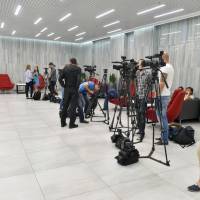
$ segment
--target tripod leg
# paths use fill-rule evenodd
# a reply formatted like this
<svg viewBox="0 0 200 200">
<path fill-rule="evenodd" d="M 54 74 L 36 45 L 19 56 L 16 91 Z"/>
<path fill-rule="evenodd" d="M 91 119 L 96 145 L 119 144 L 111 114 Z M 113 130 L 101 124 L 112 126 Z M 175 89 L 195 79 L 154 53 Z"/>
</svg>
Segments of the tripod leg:
<svg viewBox="0 0 200 200">
<path fill-rule="evenodd" d="M 114 122 L 117 110 L 118 106 L 116 105 L 115 105 L 113 118 L 112 119 L 111 125 L 109 126 L 110 132 L 113 128 Z"/>
</svg>

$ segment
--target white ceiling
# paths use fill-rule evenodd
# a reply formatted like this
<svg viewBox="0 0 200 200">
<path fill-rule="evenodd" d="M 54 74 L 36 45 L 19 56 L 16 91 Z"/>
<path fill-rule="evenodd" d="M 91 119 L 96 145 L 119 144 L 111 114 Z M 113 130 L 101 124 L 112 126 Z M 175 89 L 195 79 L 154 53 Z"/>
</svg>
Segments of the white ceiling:
<svg viewBox="0 0 200 200">
<path fill-rule="evenodd" d="M 161 20 L 165 20 L 199 11 L 200 9 L 200 0 L 0 0 L 0 23 L 5 21 L 5 27 L 0 30 L 0 35 L 7 36 L 11 36 L 11 31 L 16 30 L 16 35 L 13 37 L 35 38 L 35 35 L 41 31 L 44 27 L 48 27 L 48 30 L 43 33 L 38 39 L 46 40 L 53 39 L 56 37 L 62 37 L 59 41 L 74 42 L 77 37 L 75 35 L 82 32 L 87 32 L 84 36 L 84 40 L 79 41 L 82 42 L 106 36 L 108 31 L 111 31 L 115 29 L 122 28 L 122 30 L 126 30 L 145 25 L 157 22 Z M 165 7 L 145 15 L 137 16 L 137 12 L 159 4 L 159 2 L 167 4 Z M 158 19 L 154 19 L 155 15 L 174 10 L 184 8 L 183 12 L 164 17 Z M 97 15 L 114 8 L 116 11 L 111 14 L 99 19 L 95 19 Z M 119 19 L 121 23 L 103 29 L 103 26 Z M 22 10 L 18 16 L 13 15 L 18 4 L 22 5 Z M 72 16 L 62 22 L 58 22 L 60 18 L 68 13 L 72 13 Z M 74 31 L 68 32 L 67 30 L 76 24 L 80 27 Z M 35 20 L 41 17 L 44 19 L 37 25 L 33 24 Z M 57 33 L 49 39 L 47 35 L 52 32 Z"/>
</svg>

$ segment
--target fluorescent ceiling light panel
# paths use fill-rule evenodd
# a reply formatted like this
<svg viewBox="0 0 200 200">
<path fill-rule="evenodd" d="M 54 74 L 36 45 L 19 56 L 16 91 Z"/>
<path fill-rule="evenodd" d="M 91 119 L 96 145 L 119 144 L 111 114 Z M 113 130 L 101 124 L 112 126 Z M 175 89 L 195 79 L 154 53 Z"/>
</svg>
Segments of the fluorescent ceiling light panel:
<svg viewBox="0 0 200 200">
<path fill-rule="evenodd" d="M 121 29 L 122 28 L 111 31 L 107 32 L 108 34 L 116 32 L 123 30 Z"/>
<path fill-rule="evenodd" d="M 169 12 L 158 15 L 153 18 L 158 18 L 166 16 L 177 13 L 184 11 L 184 9 L 179 9 L 177 10 L 176 10 Z"/>
<path fill-rule="evenodd" d="M 165 4 L 162 4 L 157 6 L 141 11 L 137 12 L 137 15 L 140 15 L 148 13 L 158 9 L 162 8 L 166 6 Z"/>
<path fill-rule="evenodd" d="M 55 35 L 55 33 L 51 33 L 47 35 L 49 37 Z"/>
<path fill-rule="evenodd" d="M 43 32 L 47 30 L 49 28 L 46 27 L 44 28 L 39 32 Z"/>
<path fill-rule="evenodd" d="M 76 35 L 77 36 L 81 36 L 87 33 L 85 32 L 83 32 Z"/>
<path fill-rule="evenodd" d="M 61 39 L 61 37 L 57 37 L 53 40 L 57 40 Z"/>
<path fill-rule="evenodd" d="M 37 19 L 34 23 L 35 25 L 39 23 L 42 19 L 41 17 Z"/>
<path fill-rule="evenodd" d="M 162 34 L 162 36 L 163 36 L 171 35 L 181 33 L 181 31 L 177 31 L 175 32 L 171 32 Z"/>
<path fill-rule="evenodd" d="M 15 35 L 16 34 L 16 30 L 13 30 L 11 34 L 11 35 Z"/>
<path fill-rule="evenodd" d="M 107 15 L 111 13 L 115 12 L 115 9 L 111 9 L 111 10 L 105 12 L 97 16 L 96 15 L 96 19 L 98 19 Z"/>
<path fill-rule="evenodd" d="M 18 5 L 16 9 L 14 14 L 17 16 L 19 13 L 22 7 L 21 5 Z"/>
<path fill-rule="evenodd" d="M 83 37 L 75 39 L 75 41 L 79 41 L 83 39 Z"/>
<path fill-rule="evenodd" d="M 1 28 L 3 29 L 5 25 L 5 23 L 3 21 L 1 24 Z"/>
<path fill-rule="evenodd" d="M 105 27 L 109 27 L 116 24 L 120 23 L 120 21 L 118 20 L 116 21 L 103 26 L 105 29 Z"/>
<path fill-rule="evenodd" d="M 67 30 L 70 31 L 71 31 L 76 29 L 80 26 L 74 26 L 69 29 Z"/>
<path fill-rule="evenodd" d="M 69 13 L 58 20 L 61 22 L 64 21 L 66 19 L 72 15 L 73 14 Z"/>
<path fill-rule="evenodd" d="M 39 33 L 34 36 L 37 37 L 38 37 L 42 34 L 40 33 Z"/>
</svg>

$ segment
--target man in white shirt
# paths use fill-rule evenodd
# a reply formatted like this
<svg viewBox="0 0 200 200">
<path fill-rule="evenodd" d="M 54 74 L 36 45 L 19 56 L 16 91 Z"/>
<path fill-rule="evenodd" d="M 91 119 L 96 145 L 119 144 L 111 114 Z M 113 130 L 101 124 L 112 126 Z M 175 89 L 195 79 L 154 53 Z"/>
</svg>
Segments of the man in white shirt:
<svg viewBox="0 0 200 200">
<path fill-rule="evenodd" d="M 159 79 L 159 83 L 161 94 L 161 99 L 162 109 L 160 113 L 158 111 L 158 113 L 162 127 L 161 135 L 161 139 L 155 144 L 162 145 L 168 145 L 168 125 L 167 112 L 167 108 L 171 93 L 171 91 L 170 91 L 172 86 L 174 75 L 174 69 L 172 65 L 170 64 L 169 59 L 169 54 L 166 52 L 164 52 L 162 58 L 165 64 L 166 64 L 165 66 L 161 68 L 161 71 Z M 165 82 L 166 79 L 166 83 Z M 165 84 L 167 83 L 167 85 Z"/>
</svg>

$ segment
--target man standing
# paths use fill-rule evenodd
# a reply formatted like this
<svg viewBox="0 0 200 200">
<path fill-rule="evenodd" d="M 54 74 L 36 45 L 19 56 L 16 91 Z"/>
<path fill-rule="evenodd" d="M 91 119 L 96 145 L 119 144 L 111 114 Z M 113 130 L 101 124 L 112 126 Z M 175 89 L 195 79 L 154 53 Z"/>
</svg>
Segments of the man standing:
<svg viewBox="0 0 200 200">
<path fill-rule="evenodd" d="M 172 86 L 174 75 L 174 69 L 169 60 L 169 54 L 166 52 L 164 52 L 162 56 L 162 58 L 165 64 L 166 64 L 165 66 L 161 68 L 161 71 L 159 79 L 159 85 L 161 93 L 161 100 L 162 108 L 160 113 L 158 112 L 159 117 L 162 124 L 161 136 L 160 140 L 155 144 L 160 145 L 168 145 L 168 129 L 169 129 L 168 125 L 167 112 L 167 108 L 171 93 L 170 90 Z M 167 86 L 166 84 L 167 82 Z"/>
<path fill-rule="evenodd" d="M 79 95 L 78 90 L 81 80 L 81 68 L 77 66 L 77 61 L 75 58 L 71 58 L 70 60 L 70 64 L 65 66 L 60 75 L 59 80 L 60 85 L 64 88 L 64 97 L 63 108 L 61 112 L 61 127 L 65 127 L 66 125 L 66 119 L 68 115 L 70 119 L 69 129 L 70 128 L 76 128 L 79 126 L 75 124 L 76 116 L 76 110 L 78 103 Z"/>
<path fill-rule="evenodd" d="M 49 81 L 49 90 L 52 96 L 53 96 L 58 93 L 55 91 L 55 89 L 57 78 L 55 66 L 51 61 L 49 64 L 49 67 L 51 71 L 50 70 Z"/>
<path fill-rule="evenodd" d="M 149 86 L 151 79 L 151 72 L 146 69 L 144 69 L 145 65 L 145 61 L 142 59 L 140 59 L 138 69 L 136 73 L 136 101 L 135 106 L 136 104 L 136 109 L 137 125 L 139 130 L 138 135 L 139 133 L 139 141 L 142 142 L 145 135 L 145 127 L 146 119 L 145 115 L 147 107 L 147 98 Z"/>
</svg>

